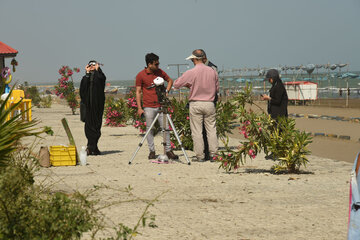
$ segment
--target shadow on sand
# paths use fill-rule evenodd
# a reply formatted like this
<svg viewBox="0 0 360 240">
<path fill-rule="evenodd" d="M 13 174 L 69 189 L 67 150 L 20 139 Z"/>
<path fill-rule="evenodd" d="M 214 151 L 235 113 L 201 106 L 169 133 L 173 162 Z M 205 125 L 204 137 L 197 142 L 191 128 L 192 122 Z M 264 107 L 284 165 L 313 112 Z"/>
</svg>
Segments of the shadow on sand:
<svg viewBox="0 0 360 240">
<path fill-rule="evenodd" d="M 125 151 L 116 150 L 112 150 L 110 151 L 103 151 L 102 150 L 101 155 L 111 155 L 112 154 L 124 152 Z"/>
</svg>

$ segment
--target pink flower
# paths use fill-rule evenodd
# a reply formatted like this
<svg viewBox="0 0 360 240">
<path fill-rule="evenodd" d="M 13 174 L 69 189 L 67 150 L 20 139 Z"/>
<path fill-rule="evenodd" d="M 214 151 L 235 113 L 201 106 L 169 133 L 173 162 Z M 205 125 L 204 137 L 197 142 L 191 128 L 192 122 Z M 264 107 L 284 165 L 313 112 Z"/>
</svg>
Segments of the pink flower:
<svg viewBox="0 0 360 240">
<path fill-rule="evenodd" d="M 261 126 L 259 129 L 260 133 L 262 130 Z"/>
<path fill-rule="evenodd" d="M 186 118 L 188 121 L 190 119 L 188 115 Z"/>
<path fill-rule="evenodd" d="M 227 155 L 230 157 L 233 155 L 230 153 Z"/>
<path fill-rule="evenodd" d="M 223 163 L 224 167 L 226 167 L 228 163 L 226 162 Z"/>
<path fill-rule="evenodd" d="M 252 149 L 250 149 L 248 153 L 249 154 L 251 158 L 255 158 L 256 156 L 255 151 Z"/>
</svg>

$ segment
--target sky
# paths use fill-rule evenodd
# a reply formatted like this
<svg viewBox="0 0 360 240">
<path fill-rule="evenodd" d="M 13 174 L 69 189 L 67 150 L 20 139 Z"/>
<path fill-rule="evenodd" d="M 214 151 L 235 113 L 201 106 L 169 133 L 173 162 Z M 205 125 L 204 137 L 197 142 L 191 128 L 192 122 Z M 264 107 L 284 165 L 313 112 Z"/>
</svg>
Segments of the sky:
<svg viewBox="0 0 360 240">
<path fill-rule="evenodd" d="M 152 51 L 160 57 L 160 67 L 170 75 L 173 79 L 177 79 L 177 67 L 167 67 L 168 64 L 187 64 L 192 68 L 192 63 L 184 59 L 195 49 L 200 48 L 205 50 L 209 59 L 217 65 L 220 70 L 247 67 L 266 67 L 307 64 L 348 63 L 350 71 L 360 70 L 360 0 L 201 0 L 102 0 L 64 0 L 60 1 L 50 0 L 0 0 L 0 41 L 18 50 L 17 60 L 19 64 L 13 77 L 17 82 L 42 83 L 56 83 L 59 77 L 58 70 L 61 66 L 80 67 L 81 72 L 74 75 L 74 81 L 79 82 L 89 60 L 94 59 L 104 64 L 102 68 L 108 80 L 132 80 L 145 66 L 145 55 Z M 5 63 L 9 67 L 11 59 L 7 59 Z M 187 67 L 181 66 L 180 71 L 186 71 Z"/>
</svg>

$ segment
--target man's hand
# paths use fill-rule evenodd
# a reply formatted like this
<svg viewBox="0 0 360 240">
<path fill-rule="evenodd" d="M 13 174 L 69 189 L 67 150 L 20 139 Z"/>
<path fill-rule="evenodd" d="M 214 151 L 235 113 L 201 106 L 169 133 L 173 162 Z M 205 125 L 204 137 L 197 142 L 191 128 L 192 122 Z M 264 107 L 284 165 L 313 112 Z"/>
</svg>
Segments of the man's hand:
<svg viewBox="0 0 360 240">
<path fill-rule="evenodd" d="M 99 64 L 97 62 L 95 65 L 95 69 L 97 72 L 99 68 Z"/>
<path fill-rule="evenodd" d="M 137 113 L 140 118 L 143 113 L 144 115 L 144 110 L 140 108 L 138 108 Z"/>
</svg>

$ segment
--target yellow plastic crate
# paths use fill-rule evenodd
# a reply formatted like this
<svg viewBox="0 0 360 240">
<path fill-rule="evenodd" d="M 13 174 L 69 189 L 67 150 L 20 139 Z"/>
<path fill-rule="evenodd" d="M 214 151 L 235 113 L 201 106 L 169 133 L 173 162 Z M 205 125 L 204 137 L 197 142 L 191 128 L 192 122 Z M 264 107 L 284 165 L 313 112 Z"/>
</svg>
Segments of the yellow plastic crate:
<svg viewBox="0 0 360 240">
<path fill-rule="evenodd" d="M 51 165 L 56 166 L 72 166 L 76 165 L 76 147 L 74 146 L 67 146 L 69 147 L 63 146 L 50 146 L 50 159 Z"/>
</svg>

